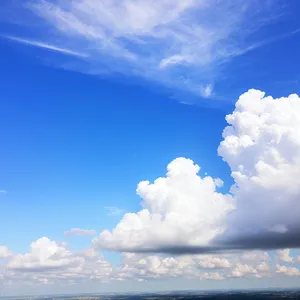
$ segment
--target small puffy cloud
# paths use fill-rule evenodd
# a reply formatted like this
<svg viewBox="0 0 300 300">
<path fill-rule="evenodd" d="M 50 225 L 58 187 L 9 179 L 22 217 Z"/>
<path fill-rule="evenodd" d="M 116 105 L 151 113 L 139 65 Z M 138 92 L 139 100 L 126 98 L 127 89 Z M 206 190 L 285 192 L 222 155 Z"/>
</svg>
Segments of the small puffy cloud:
<svg viewBox="0 0 300 300">
<path fill-rule="evenodd" d="M 258 271 L 263 272 L 268 272 L 270 270 L 270 266 L 265 262 L 261 262 L 256 268 Z"/>
<path fill-rule="evenodd" d="M 77 228 L 73 228 L 69 230 L 64 233 L 66 237 L 81 236 L 92 236 L 96 234 L 96 231 L 94 230 L 89 230 Z"/>
<path fill-rule="evenodd" d="M 226 258 L 222 258 L 210 256 L 203 255 L 205 256 L 200 256 L 197 260 L 197 255 L 195 259 L 195 260 L 200 267 L 206 269 L 204 268 L 213 269 L 215 268 L 220 269 L 225 268 L 229 268 L 231 267 L 231 263 Z"/>
<path fill-rule="evenodd" d="M 52 241 L 45 237 L 43 237 L 34 242 L 30 245 L 31 251 L 25 254 L 19 254 L 13 257 L 8 263 L 7 268 L 22 271 L 50 270 L 63 268 L 70 267 L 74 267 L 80 265 L 83 261 L 83 259 L 79 257 L 74 257 L 70 251 L 62 246 L 59 246 L 56 242 Z"/>
<path fill-rule="evenodd" d="M 210 98 L 213 94 L 213 88 L 212 84 L 207 84 L 209 85 L 205 85 L 200 88 L 200 95 L 205 98 Z"/>
<path fill-rule="evenodd" d="M 242 277 L 253 274 L 257 274 L 257 270 L 253 267 L 247 264 L 244 264 L 238 263 L 234 269 L 232 270 L 231 275 L 233 277 Z"/>
<path fill-rule="evenodd" d="M 279 273 L 289 276 L 300 276 L 300 270 L 295 267 L 289 267 L 277 264 L 276 265 L 276 272 Z"/>
<path fill-rule="evenodd" d="M 289 263 L 293 262 L 293 257 L 290 256 L 290 249 L 284 249 L 282 250 L 277 250 L 276 254 L 280 261 L 285 262 L 291 262 Z"/>
<path fill-rule="evenodd" d="M 19 284 L 31 285 L 60 284 L 67 285 L 79 283 L 86 280 L 101 282 L 113 280 L 113 268 L 112 264 L 106 261 L 102 255 L 91 248 L 85 249 L 78 251 L 73 251 L 60 244 L 45 237 L 43 237 L 32 243 L 30 247 L 31 251 L 25 254 L 12 255 L 6 264 L 0 277 L 7 286 L 11 281 L 16 288 Z"/>
<path fill-rule="evenodd" d="M 214 272 L 212 273 L 205 273 L 201 274 L 200 279 L 204 279 L 208 280 L 206 279 L 215 280 L 223 280 L 225 279 L 224 276 L 223 277 L 220 273 Z"/>
<path fill-rule="evenodd" d="M 231 265 L 229 261 L 225 258 L 208 255 L 199 255 L 171 256 L 167 257 L 156 255 L 149 255 L 130 253 L 124 253 L 122 260 L 122 265 L 117 274 L 118 278 L 127 279 L 136 279 L 138 278 L 143 280 L 163 278 L 182 277 L 197 279 L 205 279 L 220 280 L 224 278 L 224 271 L 230 269 Z"/>
<path fill-rule="evenodd" d="M 198 175 L 200 168 L 189 159 L 181 158 L 177 158 L 168 165 L 166 177 L 159 178 L 153 183 L 146 181 L 140 182 L 137 188 L 137 193 L 143 200 L 143 209 L 137 213 L 129 213 L 125 214 L 122 220 L 112 232 L 106 230 L 101 233 L 99 237 L 93 240 L 94 245 L 101 248 L 120 250 L 133 250 L 137 249 L 154 250 L 161 247 L 168 247 L 184 245 L 197 246 L 206 246 L 209 241 L 224 231 L 224 219 L 227 213 L 233 209 L 233 200 L 231 195 L 224 195 L 216 191 L 220 184 L 220 180 L 207 176 L 203 178 Z"/>
<path fill-rule="evenodd" d="M 9 257 L 13 254 L 8 250 L 10 249 L 6 246 L 0 246 L 0 259 L 10 258 Z"/>
<path fill-rule="evenodd" d="M 242 260 L 255 262 L 260 261 L 267 261 L 271 260 L 271 259 L 268 253 L 264 251 L 251 251 L 249 252 L 245 252 L 242 256 Z"/>
</svg>

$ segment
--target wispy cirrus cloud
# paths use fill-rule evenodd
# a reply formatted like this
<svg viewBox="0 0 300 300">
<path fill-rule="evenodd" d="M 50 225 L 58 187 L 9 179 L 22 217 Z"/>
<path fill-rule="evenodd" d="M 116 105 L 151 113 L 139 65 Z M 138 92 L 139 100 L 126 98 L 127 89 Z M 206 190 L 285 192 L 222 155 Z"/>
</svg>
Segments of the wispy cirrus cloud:
<svg viewBox="0 0 300 300">
<path fill-rule="evenodd" d="M 276 16 L 275 1 L 210 0 L 156 0 L 152 1 L 110 0 L 99 1 L 95 0 L 78 0 L 70 1 L 58 0 L 54 2 L 47 0 L 38 1 L 34 0 L 26 0 L 25 5 L 37 18 L 40 25 L 36 33 L 35 41 L 17 38 L 18 41 L 76 56 L 88 55 L 87 64 L 84 71 L 93 74 L 105 72 L 114 72 L 137 76 L 155 81 L 169 87 L 176 87 L 209 98 L 213 95 L 211 88 L 219 73 L 221 66 L 235 57 L 243 54 L 260 46 L 262 41 L 256 39 L 253 33 L 270 21 L 267 13 L 271 11 Z"/>
<path fill-rule="evenodd" d="M 77 228 L 73 228 L 69 230 L 64 233 L 64 234 L 66 237 L 81 236 L 92 236 L 96 234 L 96 231 L 92 229 L 90 230 L 83 229 Z"/>
<path fill-rule="evenodd" d="M 108 211 L 108 215 L 111 216 L 117 216 L 121 215 L 125 213 L 125 210 L 115 206 L 108 206 L 110 207 L 106 207 L 104 208 Z"/>
<path fill-rule="evenodd" d="M 65 54 L 79 57 L 83 58 L 89 56 L 86 54 L 82 53 L 70 50 L 70 49 L 63 48 L 56 46 L 52 45 L 37 41 L 34 41 L 17 37 L 11 36 L 5 36 L 6 39 L 19 43 L 31 46 L 42 48 L 53 51 L 58 52 Z"/>
</svg>

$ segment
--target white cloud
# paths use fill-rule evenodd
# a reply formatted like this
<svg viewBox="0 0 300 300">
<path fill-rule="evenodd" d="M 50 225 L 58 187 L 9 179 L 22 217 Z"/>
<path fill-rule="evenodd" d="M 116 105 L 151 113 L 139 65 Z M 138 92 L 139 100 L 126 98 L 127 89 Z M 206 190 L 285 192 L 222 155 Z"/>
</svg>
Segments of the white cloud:
<svg viewBox="0 0 300 300">
<path fill-rule="evenodd" d="M 55 52 L 59 52 L 65 54 L 79 57 L 83 58 L 88 56 L 86 54 L 70 50 L 70 49 L 63 48 L 49 44 L 38 41 L 34 41 L 17 37 L 10 36 L 6 36 L 5 38 L 19 43 L 28 45 L 36 47 L 41 48 L 47 49 Z"/>
<path fill-rule="evenodd" d="M 258 261 L 262 261 L 262 262 L 266 261 L 270 261 L 271 259 L 268 253 L 264 251 L 252 251 L 248 252 L 245 252 L 242 257 L 242 260 L 249 261 L 257 262 Z"/>
<path fill-rule="evenodd" d="M 233 277 L 243 277 L 247 275 L 253 274 L 257 274 L 257 270 L 253 267 L 247 264 L 244 264 L 238 263 L 234 269 L 232 270 L 231 275 Z"/>
<path fill-rule="evenodd" d="M 25 254 L 11 255 L 7 247 L 0 247 L 0 257 L 9 259 L 3 277 L 7 280 L 37 282 L 41 284 L 50 284 L 60 280 L 72 284 L 78 280 L 90 280 L 103 281 L 132 279 L 143 281 L 148 279 L 177 277 L 220 280 L 229 277 L 268 277 L 275 268 L 277 273 L 289 276 L 300 276 L 300 271 L 296 267 L 277 265 L 272 268 L 272 260 L 267 252 L 259 251 L 242 253 L 231 252 L 221 255 L 171 255 L 136 253 L 123 253 L 121 265 L 114 267 L 99 254 L 96 248 L 102 248 L 120 251 L 132 250 L 136 252 L 150 250 L 157 252 L 166 252 L 173 247 L 178 247 L 184 250 L 196 246 L 208 246 L 221 236 L 229 239 L 235 236 L 249 238 L 270 232 L 270 228 L 286 228 L 272 232 L 279 237 L 289 235 L 291 230 L 299 225 L 300 215 L 299 203 L 300 187 L 300 99 L 295 94 L 286 98 L 273 99 L 256 90 L 250 90 L 239 98 L 233 113 L 226 118 L 230 126 L 225 129 L 223 135 L 224 139 L 219 148 L 219 153 L 230 166 L 235 183 L 231 190 L 233 194 L 225 194 L 218 191 L 224 182 L 206 175 L 202 178 L 199 174 L 199 167 L 189 159 L 177 158 L 168 165 L 166 176 L 157 179 L 152 183 L 145 181 L 138 183 L 137 194 L 143 199 L 141 212 L 127 213 L 113 231 L 103 231 L 94 241 L 95 248 L 72 252 L 65 243 L 57 243 L 46 238 L 42 238 L 31 244 L 31 251 Z M 277 258 L 290 264 L 294 262 L 289 249 L 277 250 Z M 257 241 L 256 247 L 261 249 L 261 241 Z"/>
<path fill-rule="evenodd" d="M 76 236 L 92 236 L 96 234 L 96 230 L 91 229 L 91 230 L 82 229 L 78 228 L 73 228 L 69 230 L 64 233 L 65 235 L 65 236 L 69 237 Z"/>
<path fill-rule="evenodd" d="M 96 281 L 100 283 L 104 281 L 108 281 L 113 279 L 113 269 L 112 264 L 106 261 L 101 254 L 95 252 L 95 250 L 90 248 L 79 251 L 72 251 L 54 241 L 44 237 L 32 243 L 30 247 L 31 252 L 24 254 L 11 255 L 4 269 L 0 275 L 5 285 L 12 281 L 14 288 L 21 284 L 29 285 L 60 284 L 68 285 L 78 283 L 84 280 Z"/>
<path fill-rule="evenodd" d="M 118 250 L 143 249 L 155 249 L 158 247 L 167 247 L 176 245 L 205 246 L 213 238 L 217 235 L 223 232 L 224 228 L 223 220 L 226 215 L 233 207 L 233 198 L 229 195 L 224 195 L 215 191 L 223 183 L 218 179 L 214 179 L 208 176 L 202 178 L 197 174 L 200 168 L 190 160 L 183 158 L 177 158 L 168 165 L 166 177 L 157 179 L 152 185 L 147 181 L 140 182 L 137 188 L 137 193 L 143 200 L 143 209 L 137 213 L 127 213 L 115 229 L 111 232 L 107 231 L 103 231 L 98 238 L 93 240 L 94 245 L 101 248 L 114 249 Z"/>
<path fill-rule="evenodd" d="M 289 276 L 300 276 L 300 270 L 294 267 L 290 267 L 284 266 L 277 264 L 276 267 L 277 271 L 275 272 L 279 273 Z"/>
<path fill-rule="evenodd" d="M 210 98 L 213 94 L 213 86 L 211 84 L 207 84 L 209 85 L 202 86 L 200 90 L 201 96 L 205 98 Z"/>
<path fill-rule="evenodd" d="M 0 259 L 4 259 L 9 257 L 13 254 L 8 250 L 10 249 L 6 246 L 0 246 Z"/>
<path fill-rule="evenodd" d="M 201 256 L 195 256 L 194 260 L 195 260 L 200 267 L 205 269 L 224 268 L 229 268 L 231 267 L 231 263 L 225 258 L 214 257 L 212 256 L 203 255 Z"/>
<path fill-rule="evenodd" d="M 8 192 L 5 190 L 0 190 L 0 194 L 6 194 Z"/>
<path fill-rule="evenodd" d="M 35 32 L 34 42 L 19 38 L 39 47 L 43 47 L 77 56 L 88 56 L 87 65 L 83 70 L 93 74 L 110 71 L 136 75 L 161 82 L 166 85 L 183 89 L 187 89 L 198 94 L 207 81 L 213 80 L 219 73 L 220 66 L 233 58 L 264 44 L 257 37 L 254 33 L 261 27 L 268 23 L 267 12 L 272 12 L 272 17 L 276 16 L 276 4 L 279 0 L 274 2 L 254 0 L 249 1 L 239 0 L 156 0 L 152 1 L 142 0 L 133 1 L 129 0 L 79 0 L 69 1 L 59 0 L 54 2 L 49 0 L 38 1 L 26 0 L 26 6 L 38 17 L 39 31 Z M 208 90 L 204 88 L 204 95 L 211 96 Z"/>
<path fill-rule="evenodd" d="M 163 257 L 156 255 L 148 255 L 129 253 L 124 253 L 122 260 L 122 265 L 117 274 L 118 278 L 125 279 L 136 279 L 138 278 L 144 280 L 171 277 L 181 277 L 199 279 L 207 279 L 220 280 L 224 278 L 223 275 L 224 270 L 230 269 L 231 265 L 229 261 L 225 258 L 208 255 L 196 255 Z"/>
<path fill-rule="evenodd" d="M 265 262 L 262 262 L 257 266 L 257 270 L 262 272 L 266 272 L 270 270 L 270 266 Z"/>
<path fill-rule="evenodd" d="M 39 239 L 31 244 L 29 253 L 10 256 L 3 272 L 0 277 L 7 284 L 12 280 L 14 289 L 18 284 L 33 285 L 47 285 L 51 284 L 70 285 L 91 281 L 100 282 L 111 282 L 117 280 L 129 280 L 146 281 L 150 279 L 169 278 L 179 277 L 186 278 L 220 280 L 225 278 L 225 272 L 230 272 L 232 265 L 229 259 L 222 256 L 204 255 L 173 256 L 165 257 L 167 256 L 123 253 L 120 265 L 113 265 L 105 260 L 104 257 L 92 248 L 89 248 L 78 251 L 72 251 L 65 245 L 60 244 L 45 237 Z"/>
<path fill-rule="evenodd" d="M 43 237 L 34 242 L 30 246 L 31 252 L 24 254 L 19 254 L 13 257 L 9 262 L 7 266 L 10 269 L 25 271 L 35 271 L 40 269 L 43 270 L 50 270 L 69 267 L 75 267 L 83 263 L 83 259 L 79 257 L 74 257 L 70 251 L 63 246 L 59 246 L 56 242 L 52 241 L 45 237 Z"/>
<path fill-rule="evenodd" d="M 117 216 L 125 213 L 126 212 L 122 209 L 114 206 L 108 206 L 110 207 L 106 207 L 104 208 L 108 210 L 108 215 L 111 216 Z"/>
<path fill-rule="evenodd" d="M 169 57 L 167 57 L 165 58 L 160 61 L 159 66 L 161 69 L 165 68 L 169 66 L 181 64 L 188 63 L 190 60 L 190 58 L 185 56 L 179 55 L 173 55 Z"/>
<path fill-rule="evenodd" d="M 297 235 L 291 236 L 294 230 L 300 230 L 300 100 L 297 95 L 276 99 L 265 97 L 262 91 L 250 90 L 246 93 L 241 95 L 232 114 L 225 117 L 229 125 L 223 132 L 223 139 L 217 151 L 229 165 L 235 183 L 231 189 L 232 195 L 217 192 L 217 188 L 222 184 L 221 180 L 206 176 L 202 178 L 198 173 L 200 168 L 190 160 L 185 158 L 177 158 L 168 165 L 166 177 L 159 178 L 152 183 L 145 181 L 138 183 L 137 194 L 143 199 L 142 210 L 137 213 L 127 213 L 112 231 L 105 230 L 93 242 L 96 247 L 121 251 L 154 251 L 171 252 L 174 248 L 183 249 L 208 246 L 246 248 L 281 247 L 277 239 L 281 239 L 281 244 L 297 243 Z M 265 239 L 273 226 L 286 229 L 272 232 L 274 240 Z M 229 244 L 233 240 L 237 244 Z"/>
<path fill-rule="evenodd" d="M 219 273 L 215 272 L 211 273 L 205 273 L 200 276 L 200 279 L 205 279 L 218 280 L 222 280 L 226 279 Z"/>
<path fill-rule="evenodd" d="M 277 250 L 276 254 L 280 261 L 287 262 L 293 262 L 293 257 L 290 256 L 290 249 L 284 249 L 282 250 Z"/>
<path fill-rule="evenodd" d="M 261 232 L 269 231 L 273 227 L 286 229 L 277 233 L 278 236 L 283 235 L 291 229 L 300 228 L 300 204 L 299 200 L 300 190 L 300 119 L 299 115 L 300 109 L 300 98 L 294 94 L 286 98 L 273 99 L 272 97 L 266 97 L 262 91 L 250 90 L 248 92 L 240 96 L 233 113 L 227 116 L 226 119 L 230 126 L 226 127 L 223 133 L 224 140 L 221 142 L 218 152 L 230 167 L 236 185 L 232 188 L 236 201 L 236 211 L 232 215 L 231 234 L 233 231 L 237 235 L 251 235 Z"/>
<path fill-rule="evenodd" d="M 158 280 L 176 278 L 199 280 L 224 280 L 227 278 L 253 277 L 261 278 L 267 276 L 271 276 L 275 274 L 275 268 L 273 268 L 265 262 L 257 259 L 249 261 L 247 264 L 243 263 L 244 255 L 252 257 L 257 257 L 258 252 L 254 251 L 252 256 L 250 252 L 244 253 L 232 253 L 213 255 L 175 255 L 171 256 L 161 255 L 150 255 L 142 253 L 122 253 L 120 264 L 114 265 L 105 260 L 103 256 L 92 248 L 74 251 L 44 237 L 31 244 L 31 252 L 24 254 L 11 255 L 1 274 L 0 269 L 0 281 L 6 286 L 10 285 L 13 290 L 20 285 L 28 285 L 41 288 L 44 285 L 54 285 L 67 286 L 72 285 L 98 283 L 112 283 L 115 281 L 133 281 L 142 282 L 152 280 Z M 299 272 L 297 268 L 277 265 L 276 271 L 285 275 L 294 276 L 298 276 Z M 266 259 L 265 255 L 259 259 Z"/>
</svg>

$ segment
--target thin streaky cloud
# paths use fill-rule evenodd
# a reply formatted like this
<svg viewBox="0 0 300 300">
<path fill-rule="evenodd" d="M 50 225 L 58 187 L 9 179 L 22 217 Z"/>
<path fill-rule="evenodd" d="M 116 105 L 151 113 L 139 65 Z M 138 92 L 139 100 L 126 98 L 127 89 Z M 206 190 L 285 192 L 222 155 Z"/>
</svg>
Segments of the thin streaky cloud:
<svg viewBox="0 0 300 300">
<path fill-rule="evenodd" d="M 46 0 L 40 1 L 26 0 L 23 6 L 36 16 L 36 20 L 40 27 L 36 40 L 45 42 L 33 42 L 17 38 L 17 41 L 81 57 L 87 57 L 82 71 L 79 66 L 77 71 L 96 75 L 104 73 L 114 73 L 137 76 L 147 80 L 154 81 L 164 86 L 190 92 L 197 96 L 205 98 L 217 98 L 217 93 L 204 88 L 217 82 L 226 64 L 236 57 L 262 45 L 260 40 L 254 33 L 270 23 L 266 12 L 270 12 L 277 17 L 277 4 L 280 0 L 262 2 L 257 0 L 246 1 L 242 0 L 207 1 L 203 0 L 175 0 L 153 1 L 139 0 L 135 1 L 125 0 L 108 0 L 100 1 L 94 0 L 54 1 Z M 57 44 L 58 39 L 61 47 L 53 46 Z M 80 53 L 85 48 L 85 54 Z"/>
<path fill-rule="evenodd" d="M 108 206 L 110 207 L 106 207 L 104 208 L 108 211 L 108 215 L 111 216 L 115 216 L 124 214 L 126 212 L 122 209 L 114 206 Z"/>
<path fill-rule="evenodd" d="M 12 36 L 6 36 L 3 38 L 23 44 L 45 49 L 53 51 L 58 52 L 65 54 L 79 57 L 84 58 L 89 56 L 86 54 L 70 50 L 70 49 L 63 48 L 49 44 L 43 42 L 30 40 Z"/>
<path fill-rule="evenodd" d="M 96 234 L 96 230 L 92 229 L 85 229 L 77 228 L 73 228 L 65 232 L 64 235 L 67 237 L 81 236 L 82 237 L 88 236 L 92 236 Z"/>
<path fill-rule="evenodd" d="M 0 190 L 0 194 L 7 194 L 7 191 L 5 190 Z"/>
</svg>

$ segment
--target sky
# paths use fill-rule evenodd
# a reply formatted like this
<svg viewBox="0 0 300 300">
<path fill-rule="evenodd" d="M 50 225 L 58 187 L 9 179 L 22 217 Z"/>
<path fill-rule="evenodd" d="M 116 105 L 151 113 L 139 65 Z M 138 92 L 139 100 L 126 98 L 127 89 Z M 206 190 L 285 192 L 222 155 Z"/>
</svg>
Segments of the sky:
<svg viewBox="0 0 300 300">
<path fill-rule="evenodd" d="M 134 291 L 236 289 L 291 287 L 299 287 L 300 269 L 300 105 L 299 64 L 300 26 L 298 1 L 184 0 L 126 0 L 20 1 L 2 0 L 0 15 L 0 70 L 1 112 L 0 125 L 2 146 L 0 150 L 0 296 L 11 295 Z"/>
</svg>

